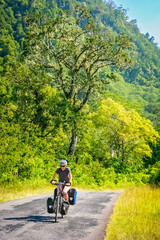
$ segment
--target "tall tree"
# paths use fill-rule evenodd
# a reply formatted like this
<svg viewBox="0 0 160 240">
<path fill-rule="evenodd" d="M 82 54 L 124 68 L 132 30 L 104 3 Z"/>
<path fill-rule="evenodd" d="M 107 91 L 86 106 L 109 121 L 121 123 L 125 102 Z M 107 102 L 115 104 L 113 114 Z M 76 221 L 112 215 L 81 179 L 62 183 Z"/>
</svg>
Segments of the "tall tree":
<svg viewBox="0 0 160 240">
<path fill-rule="evenodd" d="M 23 56 L 32 70 L 39 68 L 44 69 L 52 77 L 53 81 L 52 85 L 60 89 L 68 103 L 68 107 L 71 113 L 70 122 L 72 125 L 72 134 L 68 154 L 74 154 L 76 147 L 77 137 L 77 125 L 76 123 L 79 116 L 79 112 L 83 109 L 85 105 L 94 91 L 99 91 L 112 80 L 116 78 L 115 72 L 121 67 L 128 68 L 131 61 L 129 54 L 129 37 L 121 34 L 113 37 L 108 30 L 107 27 L 102 29 L 96 27 L 96 25 L 90 13 L 84 8 L 77 7 L 75 11 L 75 17 L 71 16 L 69 12 L 59 11 L 57 15 L 54 19 L 50 19 L 45 16 L 39 16 L 36 14 L 29 17 L 28 20 L 29 27 L 27 36 L 24 42 Z"/>
<path fill-rule="evenodd" d="M 105 143 L 105 150 L 107 149 L 110 153 L 110 158 L 116 157 L 122 165 L 130 160 L 135 163 L 135 160 L 139 158 L 141 159 L 145 156 L 152 157 L 152 150 L 149 144 L 154 143 L 159 139 L 159 134 L 154 129 L 152 123 L 148 120 L 142 117 L 133 109 L 128 111 L 119 103 L 114 102 L 112 99 L 108 98 L 108 99 L 102 101 L 97 113 L 93 113 L 93 119 L 95 123 L 97 130 L 97 134 L 100 140 Z"/>
</svg>

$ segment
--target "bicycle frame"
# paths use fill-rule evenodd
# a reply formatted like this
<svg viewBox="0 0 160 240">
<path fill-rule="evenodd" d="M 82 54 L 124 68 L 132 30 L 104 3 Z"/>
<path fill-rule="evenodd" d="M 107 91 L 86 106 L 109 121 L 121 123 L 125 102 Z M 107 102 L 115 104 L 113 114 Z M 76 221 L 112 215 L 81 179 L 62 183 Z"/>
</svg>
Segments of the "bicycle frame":
<svg viewBox="0 0 160 240">
<path fill-rule="evenodd" d="M 55 217 L 55 222 L 57 222 L 58 214 L 59 213 L 61 213 L 62 205 L 64 201 L 62 194 L 63 188 L 65 186 L 67 186 L 65 182 L 58 182 L 53 184 L 59 186 L 58 188 L 57 186 L 57 195 L 54 200 L 54 205 L 53 209 L 54 207 Z M 61 214 L 62 219 L 63 218 L 63 214 Z"/>
</svg>

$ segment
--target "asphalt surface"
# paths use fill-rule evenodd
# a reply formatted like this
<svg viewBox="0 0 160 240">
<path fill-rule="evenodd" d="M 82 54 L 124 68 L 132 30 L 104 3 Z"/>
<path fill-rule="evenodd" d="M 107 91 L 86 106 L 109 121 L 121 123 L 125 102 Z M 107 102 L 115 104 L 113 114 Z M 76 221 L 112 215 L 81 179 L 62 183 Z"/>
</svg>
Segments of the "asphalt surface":
<svg viewBox="0 0 160 240">
<path fill-rule="evenodd" d="M 3 240 L 61 240 L 104 240 L 106 226 L 112 213 L 114 205 L 120 194 L 120 192 L 107 192 L 85 191 L 78 191 L 77 196 L 77 201 L 76 205 L 70 207 L 67 215 L 62 219 L 59 214 L 58 222 L 55 224 L 54 218 L 54 214 L 47 213 L 46 202 L 47 198 L 52 196 L 52 194 L 43 195 L 21 199 L 0 204 L 0 239 Z"/>
</svg>

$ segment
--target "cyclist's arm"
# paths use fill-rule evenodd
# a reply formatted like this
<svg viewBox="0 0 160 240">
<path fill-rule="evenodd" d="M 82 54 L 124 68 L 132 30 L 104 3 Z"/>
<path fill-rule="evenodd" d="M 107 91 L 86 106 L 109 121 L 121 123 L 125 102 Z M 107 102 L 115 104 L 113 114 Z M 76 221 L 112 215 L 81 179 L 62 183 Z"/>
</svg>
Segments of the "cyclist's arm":
<svg viewBox="0 0 160 240">
<path fill-rule="evenodd" d="M 52 181 L 54 181 L 56 176 L 57 176 L 57 175 L 56 171 L 53 176 Z"/>
</svg>

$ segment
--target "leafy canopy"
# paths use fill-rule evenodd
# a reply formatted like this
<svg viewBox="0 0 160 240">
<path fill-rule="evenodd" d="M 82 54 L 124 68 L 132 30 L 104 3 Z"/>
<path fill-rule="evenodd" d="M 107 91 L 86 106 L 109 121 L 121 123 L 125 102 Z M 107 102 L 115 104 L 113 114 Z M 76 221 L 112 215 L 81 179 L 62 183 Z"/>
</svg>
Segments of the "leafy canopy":
<svg viewBox="0 0 160 240">
<path fill-rule="evenodd" d="M 121 67 L 127 68 L 131 60 L 129 56 L 129 37 L 122 35 L 118 35 L 117 37 L 113 37 L 106 28 L 101 29 L 97 28 L 92 16 L 85 8 L 77 7 L 75 13 L 75 18 L 68 12 L 64 12 L 60 11 L 54 19 L 50 19 L 46 16 L 42 18 L 36 14 L 28 19 L 28 33 L 23 45 L 24 49 L 23 56 L 32 69 L 40 67 L 44 69 L 52 77 L 54 86 L 58 87 L 63 93 L 65 98 L 68 99 L 75 111 L 79 111 L 86 103 L 93 92 L 101 89 L 103 85 L 108 83 L 110 80 L 115 79 L 114 72 Z M 103 71 L 104 76 L 102 79 L 101 74 L 102 70 L 108 66 L 112 67 L 112 71 Z"/>
</svg>

